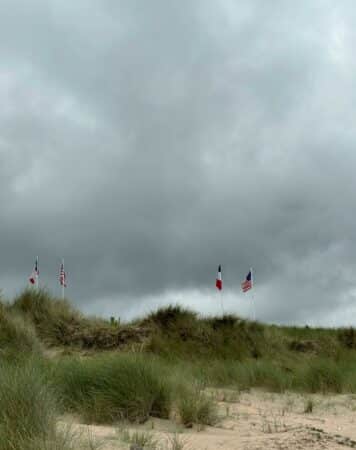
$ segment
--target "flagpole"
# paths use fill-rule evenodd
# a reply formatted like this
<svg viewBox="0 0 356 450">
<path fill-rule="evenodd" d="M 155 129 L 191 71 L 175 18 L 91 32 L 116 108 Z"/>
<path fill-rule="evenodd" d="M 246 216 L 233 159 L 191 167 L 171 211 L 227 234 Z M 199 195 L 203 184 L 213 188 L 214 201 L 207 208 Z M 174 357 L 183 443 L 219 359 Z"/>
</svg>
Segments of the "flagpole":
<svg viewBox="0 0 356 450">
<path fill-rule="evenodd" d="M 223 316 L 224 314 L 223 299 L 222 294 L 223 284 L 222 280 L 222 276 L 221 265 L 219 265 L 218 268 L 218 272 L 216 280 L 216 287 L 220 292 L 220 299 L 222 311 Z"/>
<path fill-rule="evenodd" d="M 222 288 L 220 291 L 220 297 L 221 303 L 222 313 L 223 317 L 225 314 L 224 310 L 223 301 Z"/>
<path fill-rule="evenodd" d="M 253 309 L 253 320 L 256 321 L 256 310 L 254 300 L 254 285 L 253 270 L 251 266 L 250 270 L 251 276 L 251 301 Z"/>
<path fill-rule="evenodd" d="M 39 269 L 39 259 L 37 255 L 36 259 L 36 263 L 37 273 L 36 272 L 37 280 L 37 289 L 39 292 L 40 288 L 40 284 Z"/>
<path fill-rule="evenodd" d="M 63 279 L 62 286 L 62 300 L 64 300 L 65 296 L 64 291 L 65 287 L 64 285 L 65 283 Z M 64 259 L 63 257 L 62 261 L 63 273 L 64 271 Z"/>
</svg>

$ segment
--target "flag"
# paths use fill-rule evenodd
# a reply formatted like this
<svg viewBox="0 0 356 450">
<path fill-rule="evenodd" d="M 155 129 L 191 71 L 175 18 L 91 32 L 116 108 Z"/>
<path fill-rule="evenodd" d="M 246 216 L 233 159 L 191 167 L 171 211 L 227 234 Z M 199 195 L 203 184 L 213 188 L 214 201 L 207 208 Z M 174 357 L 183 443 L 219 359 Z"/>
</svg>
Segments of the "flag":
<svg viewBox="0 0 356 450">
<path fill-rule="evenodd" d="M 219 265 L 218 270 L 218 274 L 216 280 L 216 288 L 220 290 L 222 290 L 222 280 L 221 265 Z"/>
<path fill-rule="evenodd" d="M 34 285 L 37 284 L 39 275 L 38 257 L 37 256 L 35 263 L 31 276 L 29 278 L 29 282 Z"/>
<path fill-rule="evenodd" d="M 67 287 L 66 280 L 66 274 L 64 270 L 64 264 L 63 261 L 60 267 L 59 281 L 61 286 L 66 287 Z"/>
<path fill-rule="evenodd" d="M 243 292 L 247 292 L 249 290 L 253 287 L 252 274 L 252 270 L 251 268 L 247 275 L 245 280 L 241 283 L 241 287 Z"/>
</svg>

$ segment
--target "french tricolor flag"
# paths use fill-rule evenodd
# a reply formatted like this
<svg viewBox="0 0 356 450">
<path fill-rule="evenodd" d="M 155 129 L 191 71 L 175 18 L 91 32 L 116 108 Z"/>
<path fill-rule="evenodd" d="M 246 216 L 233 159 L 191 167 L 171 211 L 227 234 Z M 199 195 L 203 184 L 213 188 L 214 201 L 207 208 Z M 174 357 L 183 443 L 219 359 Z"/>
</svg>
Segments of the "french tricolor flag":
<svg viewBox="0 0 356 450">
<path fill-rule="evenodd" d="M 219 265 L 218 270 L 218 272 L 216 280 L 216 287 L 218 290 L 222 290 L 222 278 L 221 265 Z"/>
<path fill-rule="evenodd" d="M 34 285 L 38 284 L 39 273 L 38 256 L 35 261 L 35 264 L 32 273 L 29 278 L 29 282 Z"/>
</svg>

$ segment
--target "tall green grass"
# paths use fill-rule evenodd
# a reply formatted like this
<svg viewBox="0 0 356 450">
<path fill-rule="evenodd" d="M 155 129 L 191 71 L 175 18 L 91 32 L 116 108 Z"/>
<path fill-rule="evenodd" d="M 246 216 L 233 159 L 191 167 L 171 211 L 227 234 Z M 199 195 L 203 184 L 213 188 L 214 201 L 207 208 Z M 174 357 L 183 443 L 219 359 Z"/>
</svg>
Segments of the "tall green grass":
<svg viewBox="0 0 356 450">
<path fill-rule="evenodd" d="M 82 414 L 85 420 L 89 422 L 110 422 L 121 419 L 125 419 L 137 422 L 143 422 L 150 416 L 168 418 L 171 408 L 171 389 L 164 365 L 157 359 L 132 354 L 114 355 L 108 354 L 84 360 L 73 358 L 60 361 L 55 366 L 55 382 L 60 391 L 60 395 L 67 408 Z"/>
<path fill-rule="evenodd" d="M 177 398 L 177 410 L 181 423 L 187 427 L 191 427 L 195 424 L 204 425 L 213 425 L 217 422 L 218 418 L 216 405 L 211 397 L 207 396 L 204 391 L 193 385 L 187 385 L 181 388 L 179 396 Z"/>
<path fill-rule="evenodd" d="M 31 442 L 45 440 L 55 434 L 55 418 L 56 404 L 43 378 L 43 374 L 34 360 L 32 360 L 20 365 L 1 364 L 0 369 L 0 449 L 3 450 L 22 448 L 20 444 L 24 445 L 27 442 Z"/>
<path fill-rule="evenodd" d="M 34 289 L 28 288 L 15 298 L 13 302 L 7 309 L 21 315 L 34 324 L 38 335 L 47 346 L 55 346 L 59 347 L 68 346 L 78 349 L 99 349 L 104 350 L 121 348 L 125 346 L 137 343 L 141 345 L 147 334 L 147 330 L 142 327 L 125 326 L 115 321 L 115 326 L 109 321 L 102 318 L 90 318 L 84 317 L 81 313 L 71 306 L 67 300 L 59 299 L 54 297 L 45 289 Z"/>
<path fill-rule="evenodd" d="M 7 310 L 5 306 L 0 303 L 0 358 L 12 361 L 27 358 L 32 354 L 41 354 L 42 350 L 42 346 L 36 334 L 33 324 L 20 315 Z"/>
<path fill-rule="evenodd" d="M 259 358 L 267 349 L 264 334 L 264 327 L 259 323 L 243 320 L 233 315 L 226 315 L 222 317 L 202 318 L 195 313 L 179 306 L 169 306 L 161 309 L 139 322 L 144 325 L 153 325 L 150 342 L 146 347 L 147 351 L 161 356 L 171 360 L 178 359 L 205 359 L 242 360 L 249 357 Z"/>
<path fill-rule="evenodd" d="M 21 314 L 32 321 L 35 326 L 39 336 L 48 344 L 67 344 L 67 338 L 73 335 L 73 331 L 81 325 L 83 318 L 80 313 L 71 306 L 68 301 L 54 298 L 46 289 L 38 289 L 28 288 L 15 298 L 11 308 L 12 310 Z"/>
<path fill-rule="evenodd" d="M 175 305 L 162 308 L 145 318 L 126 325 L 85 318 L 67 302 L 54 298 L 45 290 L 25 290 L 10 306 L 0 302 L 0 450 L 66 450 L 80 448 L 69 434 L 59 433 L 56 425 L 57 415 L 68 411 L 80 414 L 87 423 L 110 423 L 123 419 L 133 422 L 142 422 L 153 416 L 164 418 L 175 417 L 185 425 L 215 423 L 216 413 L 214 402 L 205 392 L 207 387 L 230 387 L 237 390 L 260 388 L 275 392 L 289 391 L 331 393 L 356 392 L 356 333 L 352 328 L 336 330 L 270 326 L 245 320 L 233 315 L 205 318 L 187 309 Z M 45 360 L 42 356 L 45 345 L 74 346 L 79 351 L 77 356 Z M 133 342 L 139 343 L 140 353 L 118 351 Z M 79 352 L 84 348 L 108 349 L 115 348 L 116 352 L 94 352 L 84 355 Z"/>
<path fill-rule="evenodd" d="M 36 356 L 32 355 L 25 360 L 11 362 L 4 360 L 0 363 L 0 450 L 93 450 L 97 447 L 95 441 L 89 436 L 83 436 L 73 432 L 69 427 L 58 427 L 58 417 L 61 411 L 61 398 L 57 396 L 48 368 L 48 364 Z"/>
</svg>

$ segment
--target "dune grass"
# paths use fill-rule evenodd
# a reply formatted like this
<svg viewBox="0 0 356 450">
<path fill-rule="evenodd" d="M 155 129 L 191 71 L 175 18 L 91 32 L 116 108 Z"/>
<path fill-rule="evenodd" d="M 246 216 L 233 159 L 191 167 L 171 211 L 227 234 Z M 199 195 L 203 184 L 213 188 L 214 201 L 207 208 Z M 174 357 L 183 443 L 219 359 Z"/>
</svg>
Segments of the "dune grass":
<svg viewBox="0 0 356 450">
<path fill-rule="evenodd" d="M 53 297 L 48 290 L 28 288 L 18 295 L 11 304 L 7 306 L 7 310 L 23 317 L 34 324 L 37 334 L 46 346 L 65 347 L 76 349 L 106 350 L 125 347 L 135 343 L 142 344 L 147 334 L 147 330 L 143 327 L 135 327 L 127 325 L 121 325 L 118 321 L 92 317 L 92 318 L 85 317 L 66 300 Z"/>
<path fill-rule="evenodd" d="M 187 427 L 191 427 L 195 424 L 202 425 L 214 425 L 218 419 L 216 405 L 213 400 L 200 389 L 193 385 L 186 384 L 183 389 L 180 389 L 180 394 L 177 398 L 177 411 L 179 415 L 180 422 Z"/>
<path fill-rule="evenodd" d="M 171 408 L 171 390 L 165 367 L 158 359 L 146 357 L 142 355 L 129 354 L 117 355 L 105 354 L 93 358 L 82 360 L 75 358 L 69 358 L 62 360 L 57 363 L 53 372 L 56 384 L 60 390 L 60 395 L 66 407 L 81 414 L 87 422 L 103 423 L 123 419 L 136 422 L 143 422 L 150 416 L 155 416 L 163 418 L 168 418 Z"/>
<path fill-rule="evenodd" d="M 4 361 L 0 364 L 0 450 L 72 450 L 77 449 L 88 450 L 93 447 L 93 442 L 88 442 L 88 440 L 78 439 L 68 430 L 61 430 L 57 429 L 58 399 L 48 381 L 43 364 L 37 357 L 32 356 L 26 361 L 11 363 Z"/>
<path fill-rule="evenodd" d="M 0 356 L 1 360 L 7 360 L 11 361 L 29 358 L 29 355 L 35 354 L 39 355 L 42 353 L 43 347 L 37 337 L 35 329 L 32 323 L 22 316 L 8 310 L 5 305 L 0 303 Z"/>
<path fill-rule="evenodd" d="M 260 388 L 275 392 L 293 391 L 316 393 L 356 393 L 356 332 L 352 329 L 314 329 L 307 327 L 282 327 L 251 322 L 230 314 L 219 317 L 201 317 L 196 313 L 176 305 L 163 308 L 129 324 L 84 317 L 67 302 L 52 297 L 48 291 L 28 289 L 18 296 L 12 304 L 0 303 L 0 436 L 6 436 L 8 444 L 0 443 L 0 450 L 27 449 L 65 450 L 73 448 L 73 439 L 58 432 L 55 425 L 57 415 L 66 412 L 79 413 L 87 423 L 111 423 L 123 419 L 132 422 L 143 422 L 152 416 L 163 418 L 175 418 L 188 427 L 194 424 L 211 425 L 217 420 L 215 405 L 205 388 L 230 387 L 237 390 Z M 74 356 L 60 357 L 54 360 L 45 360 L 42 356 L 44 347 L 49 345 L 75 348 Z M 88 348 L 97 350 L 83 356 L 82 351 Z M 139 353 L 128 351 L 132 348 L 139 349 Z M 140 344 L 137 348 L 123 344 Z"/>
<path fill-rule="evenodd" d="M 35 360 L 32 359 L 23 364 L 15 365 L 3 363 L 0 367 L 0 449 L 5 450 L 17 448 L 22 448 L 20 444 L 26 442 L 44 441 L 48 438 L 52 438 L 55 433 L 55 402 L 43 378 L 43 374 Z"/>
</svg>

